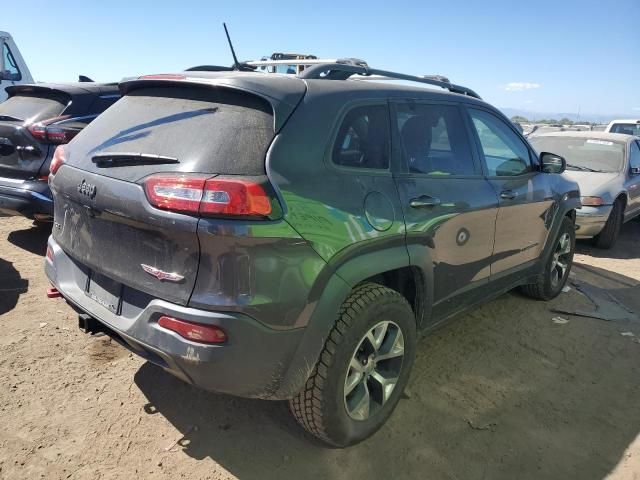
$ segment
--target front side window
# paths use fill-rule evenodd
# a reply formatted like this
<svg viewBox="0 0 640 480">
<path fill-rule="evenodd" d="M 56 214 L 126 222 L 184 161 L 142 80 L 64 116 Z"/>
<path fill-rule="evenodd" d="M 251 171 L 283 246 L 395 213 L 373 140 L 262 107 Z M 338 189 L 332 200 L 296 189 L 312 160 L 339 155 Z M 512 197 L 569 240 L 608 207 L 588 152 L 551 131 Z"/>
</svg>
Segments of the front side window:
<svg viewBox="0 0 640 480">
<path fill-rule="evenodd" d="M 638 142 L 636 141 L 635 141 L 631 143 L 630 154 L 630 158 L 629 162 L 630 164 L 630 168 L 640 168 L 640 147 Z"/>
<path fill-rule="evenodd" d="M 475 168 L 464 123 L 458 107 L 449 105 L 429 105 L 408 103 L 398 105 L 396 121 L 402 144 L 403 155 L 410 172 L 434 175 L 472 175 L 476 174 Z"/>
<path fill-rule="evenodd" d="M 389 131 L 388 108 L 384 105 L 354 107 L 345 117 L 338 132 L 332 151 L 332 160 L 337 165 L 345 167 L 373 169 L 389 169 L 389 158 L 390 136 Z"/>
<path fill-rule="evenodd" d="M 22 76 L 14 57 L 6 43 L 3 43 L 3 49 L 2 54 L 4 58 L 4 70 L 0 76 L 3 80 L 17 81 L 21 80 Z"/>
<path fill-rule="evenodd" d="M 532 171 L 528 148 L 525 143 L 506 123 L 490 113 L 475 109 L 469 109 L 472 122 L 480 141 L 488 176 L 514 176 L 524 174 Z"/>
</svg>

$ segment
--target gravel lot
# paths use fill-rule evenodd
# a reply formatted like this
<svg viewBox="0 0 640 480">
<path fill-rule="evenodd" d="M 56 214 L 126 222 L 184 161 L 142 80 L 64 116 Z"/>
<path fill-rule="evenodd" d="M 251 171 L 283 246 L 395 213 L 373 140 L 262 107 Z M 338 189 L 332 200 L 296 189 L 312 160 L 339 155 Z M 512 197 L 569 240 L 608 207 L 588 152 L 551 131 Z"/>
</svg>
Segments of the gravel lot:
<svg viewBox="0 0 640 480">
<path fill-rule="evenodd" d="M 22 218 L 0 217 L 0 479 L 46 478 L 55 479 L 171 478 L 208 479 L 332 478 L 525 479 L 553 478 L 564 479 L 640 478 L 640 324 L 636 321 L 608 321 L 560 314 L 568 323 L 555 323 L 550 308 L 593 309 L 591 302 L 574 288 L 550 303 L 533 301 L 513 292 L 451 322 L 422 340 L 408 393 L 389 422 L 374 438 L 347 450 L 326 449 L 306 436 L 289 416 L 286 403 L 240 399 L 198 391 L 136 357 L 108 339 L 83 335 L 77 328 L 77 318 L 62 299 L 48 300 L 44 294 L 48 283 L 41 269 L 48 232 Z M 640 312 L 640 221 L 623 227 L 623 238 L 613 251 L 597 251 L 580 242 L 572 280 L 604 288 L 633 311 Z"/>
</svg>

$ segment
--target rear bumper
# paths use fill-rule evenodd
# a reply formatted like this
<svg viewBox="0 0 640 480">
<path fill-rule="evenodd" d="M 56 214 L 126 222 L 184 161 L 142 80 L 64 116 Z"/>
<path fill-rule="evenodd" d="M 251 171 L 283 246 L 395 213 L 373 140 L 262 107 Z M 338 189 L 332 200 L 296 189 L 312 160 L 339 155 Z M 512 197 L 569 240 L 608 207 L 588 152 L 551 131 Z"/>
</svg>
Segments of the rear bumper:
<svg viewBox="0 0 640 480">
<path fill-rule="evenodd" d="M 577 210 L 576 211 L 576 238 L 590 238 L 599 234 L 604 227 L 608 219 L 613 207 L 612 205 L 594 207 L 584 206 Z"/>
<path fill-rule="evenodd" d="M 53 218 L 53 202 L 47 182 L 23 180 L 17 180 L 0 178 L 0 212 L 12 215 L 22 215 L 33 219 L 36 215 Z"/>
<path fill-rule="evenodd" d="M 68 256 L 51 237 L 48 244 L 53 253 L 53 263 L 45 259 L 45 271 L 49 279 L 67 301 L 78 311 L 89 316 L 100 323 L 95 330 L 106 333 L 128 349 L 185 381 L 203 389 L 245 397 L 278 399 L 283 398 L 279 393 L 288 371 L 291 361 L 305 332 L 303 328 L 288 330 L 272 330 L 245 314 L 206 311 L 182 306 L 151 297 L 145 294 L 124 287 L 121 315 L 116 315 L 84 294 L 89 270 Z M 190 341 L 158 325 L 157 320 L 162 314 L 193 322 L 220 326 L 227 334 L 229 341 L 221 345 L 206 345 Z"/>
</svg>

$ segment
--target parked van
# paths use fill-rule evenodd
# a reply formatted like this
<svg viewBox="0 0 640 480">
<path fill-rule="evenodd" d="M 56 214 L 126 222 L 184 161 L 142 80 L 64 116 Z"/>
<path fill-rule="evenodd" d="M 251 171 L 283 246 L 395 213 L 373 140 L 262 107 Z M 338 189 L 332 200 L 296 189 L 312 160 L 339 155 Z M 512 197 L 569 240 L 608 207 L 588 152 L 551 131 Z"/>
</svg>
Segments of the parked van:
<svg viewBox="0 0 640 480">
<path fill-rule="evenodd" d="M 1 49 L 0 62 L 0 102 L 4 101 L 7 97 L 6 87 L 22 84 L 34 83 L 31 74 L 10 34 L 7 32 L 0 31 L 0 45 Z"/>
</svg>

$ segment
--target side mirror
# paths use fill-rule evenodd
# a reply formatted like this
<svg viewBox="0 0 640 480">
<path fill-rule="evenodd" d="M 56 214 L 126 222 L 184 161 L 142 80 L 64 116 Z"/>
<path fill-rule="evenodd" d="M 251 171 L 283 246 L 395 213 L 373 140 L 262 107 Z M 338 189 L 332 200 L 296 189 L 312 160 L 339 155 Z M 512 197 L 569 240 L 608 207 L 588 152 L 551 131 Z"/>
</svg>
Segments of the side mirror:
<svg viewBox="0 0 640 480">
<path fill-rule="evenodd" d="M 552 153 L 546 152 L 542 152 L 540 155 L 541 170 L 545 173 L 552 173 L 559 174 L 564 172 L 566 168 L 566 160 L 561 156 Z"/>
<path fill-rule="evenodd" d="M 630 167 L 630 169 L 629 170 L 631 175 L 640 175 L 640 167 Z"/>
</svg>

